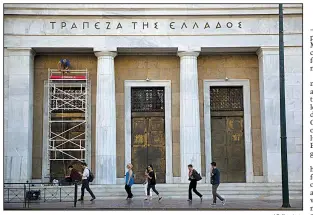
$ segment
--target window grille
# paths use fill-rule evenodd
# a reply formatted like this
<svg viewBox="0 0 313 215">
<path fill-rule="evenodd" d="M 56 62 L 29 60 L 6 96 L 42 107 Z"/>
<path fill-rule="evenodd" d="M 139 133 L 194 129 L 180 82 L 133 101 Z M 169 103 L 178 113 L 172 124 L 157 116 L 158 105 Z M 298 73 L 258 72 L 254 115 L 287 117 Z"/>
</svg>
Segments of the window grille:
<svg viewBox="0 0 313 215">
<path fill-rule="evenodd" d="M 244 110 L 243 103 L 243 88 L 241 87 L 210 87 L 210 105 L 211 111 L 242 111 Z"/>
<path fill-rule="evenodd" d="M 132 88 L 131 93 L 131 104 L 132 112 L 164 112 L 164 88 L 162 87 L 140 87 L 136 88 Z"/>
</svg>

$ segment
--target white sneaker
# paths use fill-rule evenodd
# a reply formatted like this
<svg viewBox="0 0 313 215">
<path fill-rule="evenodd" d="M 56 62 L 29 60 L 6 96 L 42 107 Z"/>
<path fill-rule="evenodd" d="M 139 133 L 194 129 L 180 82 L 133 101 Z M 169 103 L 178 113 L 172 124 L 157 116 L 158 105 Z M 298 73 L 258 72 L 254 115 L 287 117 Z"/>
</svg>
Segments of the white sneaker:
<svg viewBox="0 0 313 215">
<path fill-rule="evenodd" d="M 216 206 L 216 203 L 212 203 L 211 206 Z"/>
<path fill-rule="evenodd" d="M 226 199 L 225 198 L 222 202 L 223 207 L 226 203 Z"/>
</svg>

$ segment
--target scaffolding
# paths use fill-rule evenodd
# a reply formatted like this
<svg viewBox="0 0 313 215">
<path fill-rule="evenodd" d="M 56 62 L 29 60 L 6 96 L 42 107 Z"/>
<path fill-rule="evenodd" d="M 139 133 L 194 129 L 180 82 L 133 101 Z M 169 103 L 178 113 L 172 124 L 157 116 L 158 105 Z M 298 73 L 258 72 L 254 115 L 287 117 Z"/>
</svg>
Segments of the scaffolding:
<svg viewBox="0 0 313 215">
<path fill-rule="evenodd" d="M 48 109 L 47 113 L 48 125 L 48 139 L 47 156 L 49 161 L 47 165 L 47 171 L 52 181 L 52 178 L 61 178 L 66 174 L 68 165 L 72 165 L 81 161 L 86 161 L 90 144 L 90 128 L 89 124 L 90 112 L 90 96 L 89 77 L 88 70 L 74 70 L 60 71 L 56 69 L 48 69 L 47 94 Z"/>
</svg>

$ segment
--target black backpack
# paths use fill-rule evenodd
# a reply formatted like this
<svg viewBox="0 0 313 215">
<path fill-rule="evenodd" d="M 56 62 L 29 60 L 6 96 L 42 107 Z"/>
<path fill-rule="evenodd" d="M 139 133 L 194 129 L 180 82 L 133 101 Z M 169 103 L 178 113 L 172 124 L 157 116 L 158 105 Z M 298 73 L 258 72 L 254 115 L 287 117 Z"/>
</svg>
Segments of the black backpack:
<svg viewBox="0 0 313 215">
<path fill-rule="evenodd" d="M 94 176 L 90 169 L 87 170 L 89 170 L 89 174 L 88 181 L 91 182 L 94 180 Z"/>
<path fill-rule="evenodd" d="M 200 174 L 195 170 L 194 169 L 195 173 L 194 171 L 194 177 L 196 181 L 198 181 L 202 180 L 202 178 Z"/>
</svg>

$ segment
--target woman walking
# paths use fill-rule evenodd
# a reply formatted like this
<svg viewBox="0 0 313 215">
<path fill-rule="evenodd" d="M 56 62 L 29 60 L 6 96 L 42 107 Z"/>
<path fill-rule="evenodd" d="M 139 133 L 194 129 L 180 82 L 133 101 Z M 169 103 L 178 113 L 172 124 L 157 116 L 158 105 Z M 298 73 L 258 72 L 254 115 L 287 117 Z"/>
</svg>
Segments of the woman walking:
<svg viewBox="0 0 313 215">
<path fill-rule="evenodd" d="M 149 171 L 148 168 L 148 166 L 145 171 L 145 175 L 146 179 L 144 183 L 143 182 L 144 186 L 145 196 L 147 196 L 148 183 L 148 179 L 147 175 Z M 150 192 L 150 198 L 152 198 L 152 192 Z"/>
<path fill-rule="evenodd" d="M 126 199 L 132 199 L 133 197 L 133 195 L 131 191 L 131 187 L 134 183 L 134 174 L 132 170 L 133 165 L 130 163 L 126 165 L 128 170 L 125 175 L 126 176 L 125 179 L 125 189 L 128 195 Z"/>
<path fill-rule="evenodd" d="M 151 164 L 150 166 L 149 164 L 148 169 L 148 173 L 146 173 L 147 179 L 148 177 L 148 181 L 147 194 L 145 200 L 148 200 L 148 198 L 150 195 L 150 190 L 152 187 L 152 189 L 158 196 L 158 200 L 161 201 L 162 199 L 162 197 L 160 197 L 159 192 L 155 189 L 156 181 L 156 177 Z M 151 201 L 151 198 L 150 199 Z"/>
</svg>

